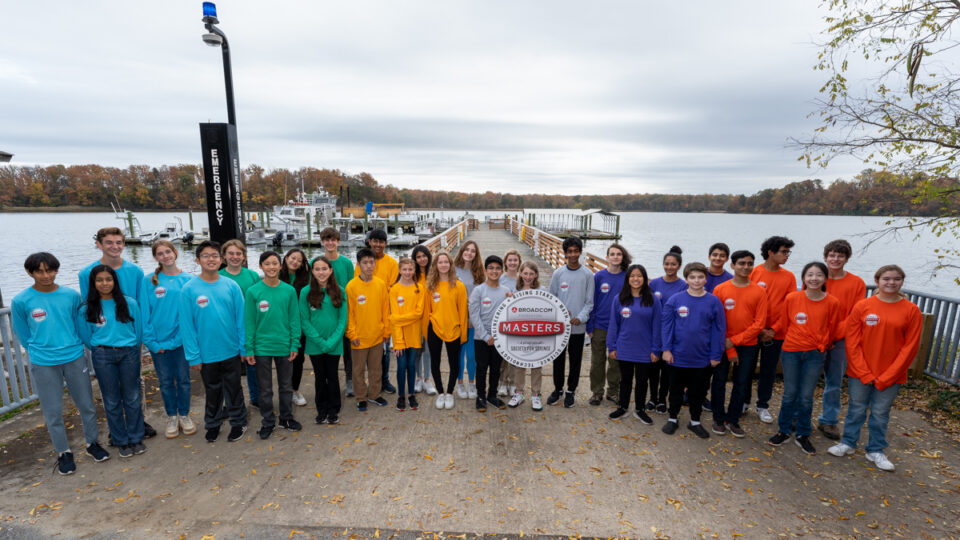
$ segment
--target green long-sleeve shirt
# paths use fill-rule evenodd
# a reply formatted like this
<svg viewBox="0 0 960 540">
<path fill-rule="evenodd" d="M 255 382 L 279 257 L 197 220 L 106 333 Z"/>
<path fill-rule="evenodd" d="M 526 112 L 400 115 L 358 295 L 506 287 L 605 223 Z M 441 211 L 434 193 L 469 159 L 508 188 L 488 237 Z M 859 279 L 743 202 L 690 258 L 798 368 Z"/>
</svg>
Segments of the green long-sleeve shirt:
<svg viewBox="0 0 960 540">
<path fill-rule="evenodd" d="M 306 338 L 305 354 L 322 354 L 341 355 L 343 351 L 343 339 L 347 322 L 347 304 L 346 295 L 341 287 L 341 294 L 342 302 L 339 308 L 334 308 L 329 295 L 325 295 L 320 308 L 313 308 L 308 301 L 310 286 L 302 288 L 299 301 L 300 317 L 302 321 L 302 330 Z"/>
<path fill-rule="evenodd" d="M 300 348 L 301 324 L 295 289 L 289 284 L 281 282 L 273 288 L 262 281 L 250 286 L 245 295 L 246 354 L 264 356 L 286 356 Z"/>
</svg>

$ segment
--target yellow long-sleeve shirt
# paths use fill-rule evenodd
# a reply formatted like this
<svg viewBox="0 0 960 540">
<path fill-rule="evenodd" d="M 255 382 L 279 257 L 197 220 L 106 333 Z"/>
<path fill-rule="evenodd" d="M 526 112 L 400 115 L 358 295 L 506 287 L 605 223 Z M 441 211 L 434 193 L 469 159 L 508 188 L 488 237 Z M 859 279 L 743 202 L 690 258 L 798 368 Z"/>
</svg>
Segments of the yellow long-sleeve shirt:
<svg viewBox="0 0 960 540">
<path fill-rule="evenodd" d="M 390 320 L 393 338 L 393 347 L 399 350 L 409 348 L 420 348 L 422 339 L 422 323 L 424 307 L 425 289 L 422 285 L 414 284 L 407 286 L 398 282 L 391 287 L 389 292 L 390 304 Z"/>
<path fill-rule="evenodd" d="M 398 261 L 388 254 L 384 254 L 382 258 L 375 260 L 374 276 L 380 278 L 389 289 L 397 280 L 399 273 Z M 354 269 L 354 278 L 360 275 L 360 267 L 359 262 Z"/>
<path fill-rule="evenodd" d="M 357 276 L 347 284 L 346 291 L 348 303 L 348 317 L 346 337 L 352 341 L 359 340 L 359 344 L 355 348 L 363 349 L 375 346 L 390 336 L 389 305 L 389 294 L 386 286 L 381 279 L 374 277 L 367 283 Z"/>
<path fill-rule="evenodd" d="M 452 287 L 447 281 L 439 282 L 436 290 L 427 292 L 428 296 L 425 302 L 426 308 L 429 312 L 429 322 L 437 336 L 447 342 L 453 341 L 459 338 L 461 344 L 466 342 L 468 327 L 468 312 L 466 287 L 458 279 Z"/>
</svg>

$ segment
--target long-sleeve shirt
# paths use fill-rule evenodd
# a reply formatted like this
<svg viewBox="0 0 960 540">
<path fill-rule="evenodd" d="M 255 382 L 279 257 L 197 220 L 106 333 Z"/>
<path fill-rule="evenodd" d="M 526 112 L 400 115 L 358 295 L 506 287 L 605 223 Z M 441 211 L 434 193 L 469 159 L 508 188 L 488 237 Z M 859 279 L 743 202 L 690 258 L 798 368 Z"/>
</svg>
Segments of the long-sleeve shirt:
<svg viewBox="0 0 960 540">
<path fill-rule="evenodd" d="M 580 325 L 571 325 L 571 334 L 584 334 L 593 309 L 594 295 L 594 281 L 592 272 L 584 266 L 572 269 L 565 265 L 554 272 L 550 280 L 549 292 L 558 297 L 570 313 L 571 319 L 580 319 Z"/>
<path fill-rule="evenodd" d="M 144 276 L 143 270 L 138 266 L 126 260 L 123 260 L 121 267 L 115 270 L 121 291 L 126 296 L 131 297 L 139 301 L 140 284 Z M 89 287 L 89 280 L 92 269 L 102 263 L 98 260 L 80 270 L 78 277 L 81 297 L 82 299 L 86 300 Z"/>
<path fill-rule="evenodd" d="M 347 285 L 354 275 L 354 266 L 350 259 L 342 255 L 331 261 L 331 265 L 337 285 L 343 289 Z"/>
<path fill-rule="evenodd" d="M 112 299 L 100 301 L 102 313 L 97 323 L 87 321 L 87 306 L 82 304 L 77 315 L 80 338 L 87 347 L 92 349 L 98 346 L 121 347 L 139 346 L 142 341 L 142 328 L 140 308 L 134 298 L 126 296 L 128 311 L 133 321 L 125 323 L 119 322 L 116 317 L 116 301 Z"/>
<path fill-rule="evenodd" d="M 882 391 L 890 385 L 907 383 L 907 372 L 918 351 L 922 327 L 922 316 L 918 307 L 905 298 L 890 304 L 874 296 L 857 302 L 845 323 L 846 329 L 847 375 L 858 379 L 865 384 L 874 382 L 877 389 Z"/>
<path fill-rule="evenodd" d="M 346 293 L 341 287 L 342 302 L 340 308 L 334 307 L 329 295 L 325 295 L 319 308 L 314 307 L 307 301 L 311 286 L 306 286 L 300 291 L 299 306 L 302 333 L 306 336 L 305 354 L 316 355 L 322 354 L 339 355 L 343 354 L 343 338 L 346 330 L 348 309 Z"/>
<path fill-rule="evenodd" d="M 397 282 L 389 289 L 390 307 L 390 323 L 392 328 L 393 346 L 397 351 L 409 348 L 420 349 L 422 342 L 422 336 L 424 305 L 427 292 L 425 286 L 418 283 L 407 285 Z"/>
<path fill-rule="evenodd" d="M 664 304 L 662 316 L 662 350 L 671 352 L 674 358 L 673 366 L 698 368 L 709 366 L 711 361 L 719 361 L 724 351 L 726 324 L 722 306 L 719 299 L 710 293 L 698 297 L 692 296 L 687 291 L 673 296 Z"/>
<path fill-rule="evenodd" d="M 140 313 L 143 329 L 143 342 L 151 352 L 174 349 L 182 346 L 182 339 L 180 335 L 179 314 L 179 297 L 184 285 L 194 277 L 185 272 L 172 276 L 161 273 L 157 274 L 158 284 L 154 287 L 152 280 L 153 274 L 146 275 L 141 282 L 141 288 L 139 297 Z"/>
<path fill-rule="evenodd" d="M 738 287 L 731 280 L 720 284 L 714 289 L 713 294 L 718 297 L 723 305 L 726 319 L 726 337 L 730 339 L 734 346 L 751 346 L 757 344 L 759 334 L 767 325 L 767 297 L 764 290 L 752 282 L 743 287 Z"/>
<path fill-rule="evenodd" d="M 475 283 L 473 275 L 470 268 L 456 267 L 454 269 L 457 277 L 464 285 L 466 289 L 468 300 L 473 291 L 479 284 Z"/>
<path fill-rule="evenodd" d="M 374 347 L 390 336 L 389 309 L 389 300 L 387 287 L 381 279 L 375 276 L 368 282 L 357 276 L 349 282 L 345 290 L 348 301 L 348 320 L 346 332 L 346 337 L 352 341 L 359 340 L 359 344 L 354 348 L 363 349 Z"/>
<path fill-rule="evenodd" d="M 625 276 L 623 271 L 613 274 L 605 268 L 594 274 L 594 283 L 593 310 L 586 326 L 586 333 L 591 333 L 596 329 L 607 330 L 610 321 L 611 307 L 623 287 Z"/>
<path fill-rule="evenodd" d="M 26 348 L 31 364 L 47 366 L 61 365 L 81 358 L 84 353 L 84 346 L 79 336 L 77 314 L 81 304 L 81 297 L 74 289 L 60 286 L 52 292 L 41 292 L 31 287 L 17 294 L 13 299 L 11 304 L 12 326 L 21 343 Z"/>
<path fill-rule="evenodd" d="M 492 287 L 485 282 L 476 286 L 469 297 L 469 316 L 474 328 L 474 341 L 485 341 L 492 336 L 492 327 L 493 317 L 499 306 L 504 301 L 511 290 L 503 286 Z"/>
<path fill-rule="evenodd" d="M 214 363 L 245 354 L 244 298 L 240 287 L 232 280 L 221 277 L 215 282 L 208 282 L 199 277 L 194 277 L 181 290 L 179 305 L 180 330 L 186 358 L 190 365 L 197 365 L 203 363 Z"/>
<path fill-rule="evenodd" d="M 399 273 L 398 261 L 388 254 L 384 254 L 380 259 L 375 259 L 375 266 L 373 276 L 381 279 L 388 288 L 397 281 Z M 360 274 L 360 266 L 358 262 L 354 269 L 353 275 L 356 279 Z"/>
<path fill-rule="evenodd" d="M 673 296 L 686 290 L 687 289 L 687 285 L 684 279 L 678 279 L 668 283 L 662 276 L 651 280 L 650 283 L 650 287 L 656 297 L 660 299 L 662 304 L 664 304 Z"/>
<path fill-rule="evenodd" d="M 292 285 L 282 282 L 272 287 L 261 281 L 248 288 L 245 294 L 245 350 L 247 355 L 270 356 L 285 356 L 300 349 L 301 327 L 297 294 Z"/>
<path fill-rule="evenodd" d="M 660 300 L 654 296 L 652 306 L 643 306 L 640 297 L 633 297 L 628 305 L 622 305 L 617 295 L 610 306 L 609 325 L 606 341 L 606 349 L 617 352 L 617 360 L 645 363 L 651 363 L 650 354 L 660 354 L 662 317 L 662 306 Z"/>
<path fill-rule="evenodd" d="M 436 290 L 428 291 L 425 301 L 425 309 L 428 313 L 429 323 L 436 335 L 446 342 L 451 342 L 457 340 L 462 344 L 466 342 L 468 333 L 468 300 L 465 285 L 458 280 L 452 285 L 447 281 L 438 282 Z"/>
<path fill-rule="evenodd" d="M 706 283 L 704 288 L 709 293 L 713 293 L 716 287 L 721 284 L 732 279 L 733 275 L 724 269 L 719 275 L 715 275 L 708 271 Z"/>
<path fill-rule="evenodd" d="M 805 291 L 796 291 L 787 295 L 782 307 L 780 320 L 774 324 L 774 330 L 785 334 L 782 350 L 789 352 L 795 352 L 815 350 L 822 352 L 842 333 L 843 316 L 841 302 L 829 294 L 817 302 L 808 298 Z"/>
<path fill-rule="evenodd" d="M 828 293 L 838 299 L 841 303 L 843 309 L 842 312 L 844 319 L 849 315 L 855 305 L 866 297 L 866 287 L 864 281 L 859 277 L 849 272 L 847 272 L 843 278 L 835 279 L 831 278 L 827 280 L 826 289 Z M 840 333 L 836 339 L 842 339 L 845 335 L 845 325 L 842 325 Z"/>
<path fill-rule="evenodd" d="M 764 266 L 760 265 L 755 267 L 750 276 L 750 281 L 757 284 L 767 292 L 768 318 L 766 328 L 774 328 L 774 323 L 782 316 L 783 302 L 789 293 L 797 291 L 797 283 L 794 274 L 782 267 L 775 271 L 767 270 Z M 776 332 L 774 338 L 780 340 L 785 339 L 785 327 Z"/>
<path fill-rule="evenodd" d="M 260 275 L 254 270 L 247 268 L 241 268 L 240 272 L 235 275 L 228 272 L 226 268 L 221 268 L 218 274 L 233 281 L 240 287 L 240 289 L 245 294 L 250 287 L 261 281 Z"/>
</svg>

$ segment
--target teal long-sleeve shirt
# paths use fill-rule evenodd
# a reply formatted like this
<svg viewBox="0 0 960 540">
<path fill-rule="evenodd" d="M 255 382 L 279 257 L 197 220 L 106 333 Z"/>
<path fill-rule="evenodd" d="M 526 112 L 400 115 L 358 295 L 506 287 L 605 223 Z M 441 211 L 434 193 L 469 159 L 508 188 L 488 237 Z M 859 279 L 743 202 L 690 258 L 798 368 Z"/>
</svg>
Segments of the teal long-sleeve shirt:
<svg viewBox="0 0 960 540">
<path fill-rule="evenodd" d="M 61 365 L 81 358 L 84 353 L 84 346 L 79 336 L 77 317 L 81 302 L 81 298 L 78 292 L 70 288 L 59 286 L 56 290 L 49 292 L 41 292 L 31 287 L 17 294 L 12 300 L 11 309 L 13 330 L 27 351 L 32 364 L 47 366 Z"/>
<path fill-rule="evenodd" d="M 338 355 L 343 354 L 343 339 L 347 323 L 347 306 L 346 295 L 341 287 L 341 294 L 342 302 L 339 308 L 333 306 L 329 295 L 325 295 L 320 308 L 313 308 L 307 299 L 311 288 L 307 286 L 301 292 L 299 302 L 300 317 L 302 322 L 302 330 L 306 338 L 305 354 L 325 354 Z"/>
<path fill-rule="evenodd" d="M 272 287 L 261 281 L 250 287 L 245 294 L 245 312 L 246 354 L 257 356 L 286 356 L 298 350 L 300 345 L 301 327 L 296 291 L 291 285 L 281 282 Z"/>
<path fill-rule="evenodd" d="M 202 363 L 214 363 L 245 354 L 244 298 L 240 288 L 234 281 L 222 277 L 213 283 L 205 281 L 199 277 L 194 277 L 182 289 L 179 303 L 180 329 L 186 358 L 191 365 L 198 365 Z"/>
<path fill-rule="evenodd" d="M 98 346 L 121 347 L 139 346 L 142 341 L 142 317 L 138 303 L 134 298 L 125 295 L 128 311 L 133 321 L 124 323 L 117 320 L 116 313 L 116 301 L 112 299 L 108 300 L 101 300 L 101 316 L 98 322 L 88 322 L 87 317 L 87 307 L 84 303 L 80 308 L 77 315 L 79 321 L 77 325 L 81 339 L 88 348 L 92 349 Z"/>
<path fill-rule="evenodd" d="M 179 297 L 184 286 L 194 277 L 186 272 L 171 276 L 161 273 L 157 275 L 158 281 L 157 286 L 152 283 L 153 274 L 146 275 L 141 283 L 141 288 L 139 300 L 143 329 L 143 342 L 151 352 L 176 349 L 182 345 L 179 320 Z"/>
</svg>

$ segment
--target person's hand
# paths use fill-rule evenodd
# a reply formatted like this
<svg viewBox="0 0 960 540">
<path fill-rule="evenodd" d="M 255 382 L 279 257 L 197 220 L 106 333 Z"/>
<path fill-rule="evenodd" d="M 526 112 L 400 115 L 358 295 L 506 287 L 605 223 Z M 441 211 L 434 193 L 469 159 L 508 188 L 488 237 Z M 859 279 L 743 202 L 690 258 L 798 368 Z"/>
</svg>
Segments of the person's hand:
<svg viewBox="0 0 960 540">
<path fill-rule="evenodd" d="M 725 349 L 729 349 L 734 347 L 734 345 L 732 341 L 728 338 L 726 338 L 725 341 Z"/>
<path fill-rule="evenodd" d="M 488 337 L 490 338 L 487 338 L 486 342 L 489 346 L 493 346 L 494 344 L 494 338 L 492 337 Z"/>
<path fill-rule="evenodd" d="M 251 365 L 251 366 L 256 364 L 256 361 L 254 356 L 243 356 L 243 360 L 249 365 Z"/>
<path fill-rule="evenodd" d="M 738 365 L 739 364 L 739 360 L 738 357 L 735 356 L 728 359 L 730 363 L 734 365 Z"/>
<path fill-rule="evenodd" d="M 297 356 L 298 355 L 298 351 L 292 351 L 289 356 L 288 359 L 288 361 L 293 362 Z"/>
<path fill-rule="evenodd" d="M 351 345 L 354 347 L 359 347 L 360 343 L 360 341 L 359 339 L 355 339 L 351 341 Z"/>
<path fill-rule="evenodd" d="M 718 360 L 710 360 L 710 365 L 713 367 L 715 367 L 720 364 L 720 361 Z"/>
<path fill-rule="evenodd" d="M 572 326 L 573 325 L 579 325 L 581 324 L 581 320 L 578 318 L 572 318 L 570 322 Z"/>
<path fill-rule="evenodd" d="M 189 368 L 195 371 L 201 371 L 202 364 L 198 364 L 196 365 L 189 366 L 191 367 Z"/>
<path fill-rule="evenodd" d="M 165 350 L 161 348 L 162 349 L 158 349 L 157 353 L 160 354 L 164 353 L 165 351 Z"/>
<path fill-rule="evenodd" d="M 650 353 L 651 362 L 654 363 L 658 362 L 661 359 L 654 353 Z"/>
<path fill-rule="evenodd" d="M 404 351 L 404 349 L 398 349 L 394 348 L 394 352 L 395 356 L 399 359 L 402 355 Z"/>
<path fill-rule="evenodd" d="M 775 331 L 771 328 L 766 328 L 760 332 L 759 337 L 762 341 L 769 341 L 773 339 L 775 335 Z"/>
<path fill-rule="evenodd" d="M 589 337 L 592 339 L 593 335 L 593 332 L 588 332 L 587 335 Z"/>
<path fill-rule="evenodd" d="M 674 359 L 671 351 L 663 351 L 662 356 L 663 361 L 671 365 L 674 361 Z"/>
</svg>

